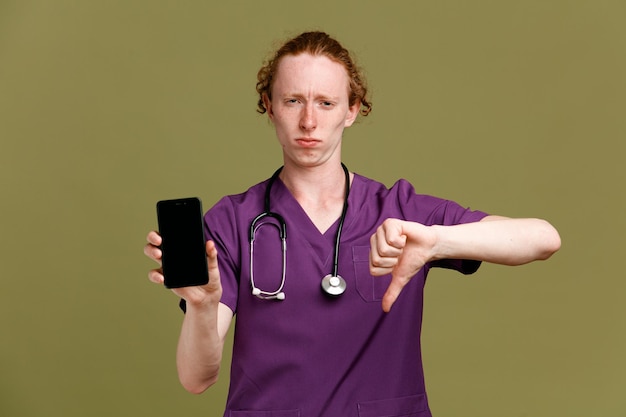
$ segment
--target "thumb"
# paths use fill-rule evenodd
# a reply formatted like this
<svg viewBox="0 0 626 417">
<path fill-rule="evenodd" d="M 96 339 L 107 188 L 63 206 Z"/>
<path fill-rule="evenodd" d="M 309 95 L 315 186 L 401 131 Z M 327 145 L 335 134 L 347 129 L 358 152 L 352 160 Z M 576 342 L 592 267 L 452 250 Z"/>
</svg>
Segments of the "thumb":
<svg viewBox="0 0 626 417">
<path fill-rule="evenodd" d="M 382 302 L 382 308 L 384 312 L 388 313 L 399 296 L 403 289 L 410 280 L 412 276 L 402 274 L 394 268 L 391 281 L 383 297 Z"/>
<path fill-rule="evenodd" d="M 207 262 L 209 277 L 209 282 L 213 281 L 213 283 L 219 282 L 220 278 L 218 259 L 218 252 L 214 242 L 210 240 L 206 242 L 206 250 Z"/>
<path fill-rule="evenodd" d="M 215 268 L 218 266 L 217 261 L 217 250 L 213 241 L 210 240 L 206 242 L 206 249 L 207 261 L 209 269 Z"/>
</svg>

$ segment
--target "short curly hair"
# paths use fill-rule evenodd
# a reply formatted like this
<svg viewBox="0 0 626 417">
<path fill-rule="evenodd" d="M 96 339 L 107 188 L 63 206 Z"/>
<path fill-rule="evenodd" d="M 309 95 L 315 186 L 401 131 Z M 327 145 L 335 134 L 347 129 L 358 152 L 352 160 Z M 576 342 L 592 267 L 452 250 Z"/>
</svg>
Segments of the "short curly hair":
<svg viewBox="0 0 626 417">
<path fill-rule="evenodd" d="M 267 111 L 263 99 L 264 94 L 271 100 L 271 88 L 280 60 L 287 55 L 298 55 L 304 53 L 308 53 L 315 56 L 323 55 L 344 66 L 349 76 L 350 82 L 349 100 L 350 106 L 360 103 L 360 114 L 365 116 L 370 113 L 372 105 L 367 96 L 367 86 L 361 69 L 357 67 L 348 50 L 343 47 L 339 42 L 323 32 L 314 31 L 312 32 L 305 32 L 284 43 L 266 63 L 258 70 L 256 89 L 259 95 L 257 112 L 263 114 Z"/>
</svg>

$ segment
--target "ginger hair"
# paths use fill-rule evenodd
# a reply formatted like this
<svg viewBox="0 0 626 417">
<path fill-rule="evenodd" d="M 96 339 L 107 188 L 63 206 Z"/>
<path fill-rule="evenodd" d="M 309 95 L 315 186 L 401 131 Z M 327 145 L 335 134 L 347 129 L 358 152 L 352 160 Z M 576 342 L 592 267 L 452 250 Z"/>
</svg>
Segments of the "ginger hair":
<svg viewBox="0 0 626 417">
<path fill-rule="evenodd" d="M 325 56 L 343 66 L 346 70 L 349 77 L 349 101 L 350 107 L 360 102 L 360 114 L 365 116 L 370 113 L 372 105 L 367 96 L 367 86 L 361 70 L 352 59 L 350 52 L 337 41 L 324 32 L 316 31 L 312 32 L 305 32 L 284 43 L 264 65 L 258 70 L 256 89 L 259 96 L 257 112 L 264 114 L 267 110 L 263 101 L 263 96 L 266 95 L 271 100 L 272 83 L 277 71 L 281 59 L 287 55 L 298 55 L 304 53 L 308 53 L 314 56 Z"/>
</svg>

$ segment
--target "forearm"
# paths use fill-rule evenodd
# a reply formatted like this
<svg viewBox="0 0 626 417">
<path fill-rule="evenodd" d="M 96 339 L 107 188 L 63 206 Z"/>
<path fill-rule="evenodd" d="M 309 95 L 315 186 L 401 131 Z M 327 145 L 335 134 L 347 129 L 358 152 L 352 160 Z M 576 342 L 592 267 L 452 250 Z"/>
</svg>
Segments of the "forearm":
<svg viewBox="0 0 626 417">
<path fill-rule="evenodd" d="M 560 248 L 560 238 L 556 229 L 547 222 L 539 219 L 512 219 L 501 217 L 488 217 L 480 222 L 451 226 L 433 226 L 436 232 L 436 242 L 433 252 L 433 259 L 472 259 L 506 265 L 519 265 L 538 260 L 545 260 Z"/>
<path fill-rule="evenodd" d="M 223 338 L 220 334 L 218 327 L 218 316 L 219 304 L 214 304 L 207 306 L 195 306 L 188 303 L 186 312 L 182 327 L 177 350 L 177 366 L 180 383 L 190 392 L 199 394 L 215 383 L 219 374 L 223 348 Z"/>
</svg>

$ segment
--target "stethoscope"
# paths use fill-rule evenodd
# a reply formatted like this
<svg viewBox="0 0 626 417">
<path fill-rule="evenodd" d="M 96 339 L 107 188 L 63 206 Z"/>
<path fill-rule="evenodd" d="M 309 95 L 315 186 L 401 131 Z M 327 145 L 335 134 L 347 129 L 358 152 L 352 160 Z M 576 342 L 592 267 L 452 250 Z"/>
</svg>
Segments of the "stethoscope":
<svg viewBox="0 0 626 417">
<path fill-rule="evenodd" d="M 286 224 L 284 219 L 281 215 L 270 210 L 270 195 L 273 184 L 284 167 L 280 167 L 271 177 L 266 188 L 264 204 L 264 211 L 254 218 L 251 223 L 249 232 L 250 252 L 250 278 L 252 289 L 252 294 L 259 298 L 267 300 L 285 300 L 285 294 L 283 290 L 285 284 L 286 270 Z M 260 289 L 255 285 L 254 278 L 254 243 L 256 231 L 263 225 L 271 225 L 277 228 L 282 245 L 282 274 L 280 286 L 274 291 L 265 291 Z M 343 225 L 347 212 L 350 187 L 349 172 L 346 166 L 342 162 L 341 166 L 345 174 L 345 193 L 344 202 L 335 240 L 333 267 L 332 273 L 327 275 L 322 279 L 321 284 L 322 290 L 327 294 L 333 296 L 338 296 L 344 293 L 346 286 L 346 282 L 338 273 L 339 244 Z M 269 222 L 260 222 L 267 217 L 273 218 L 279 223 Z"/>
</svg>

